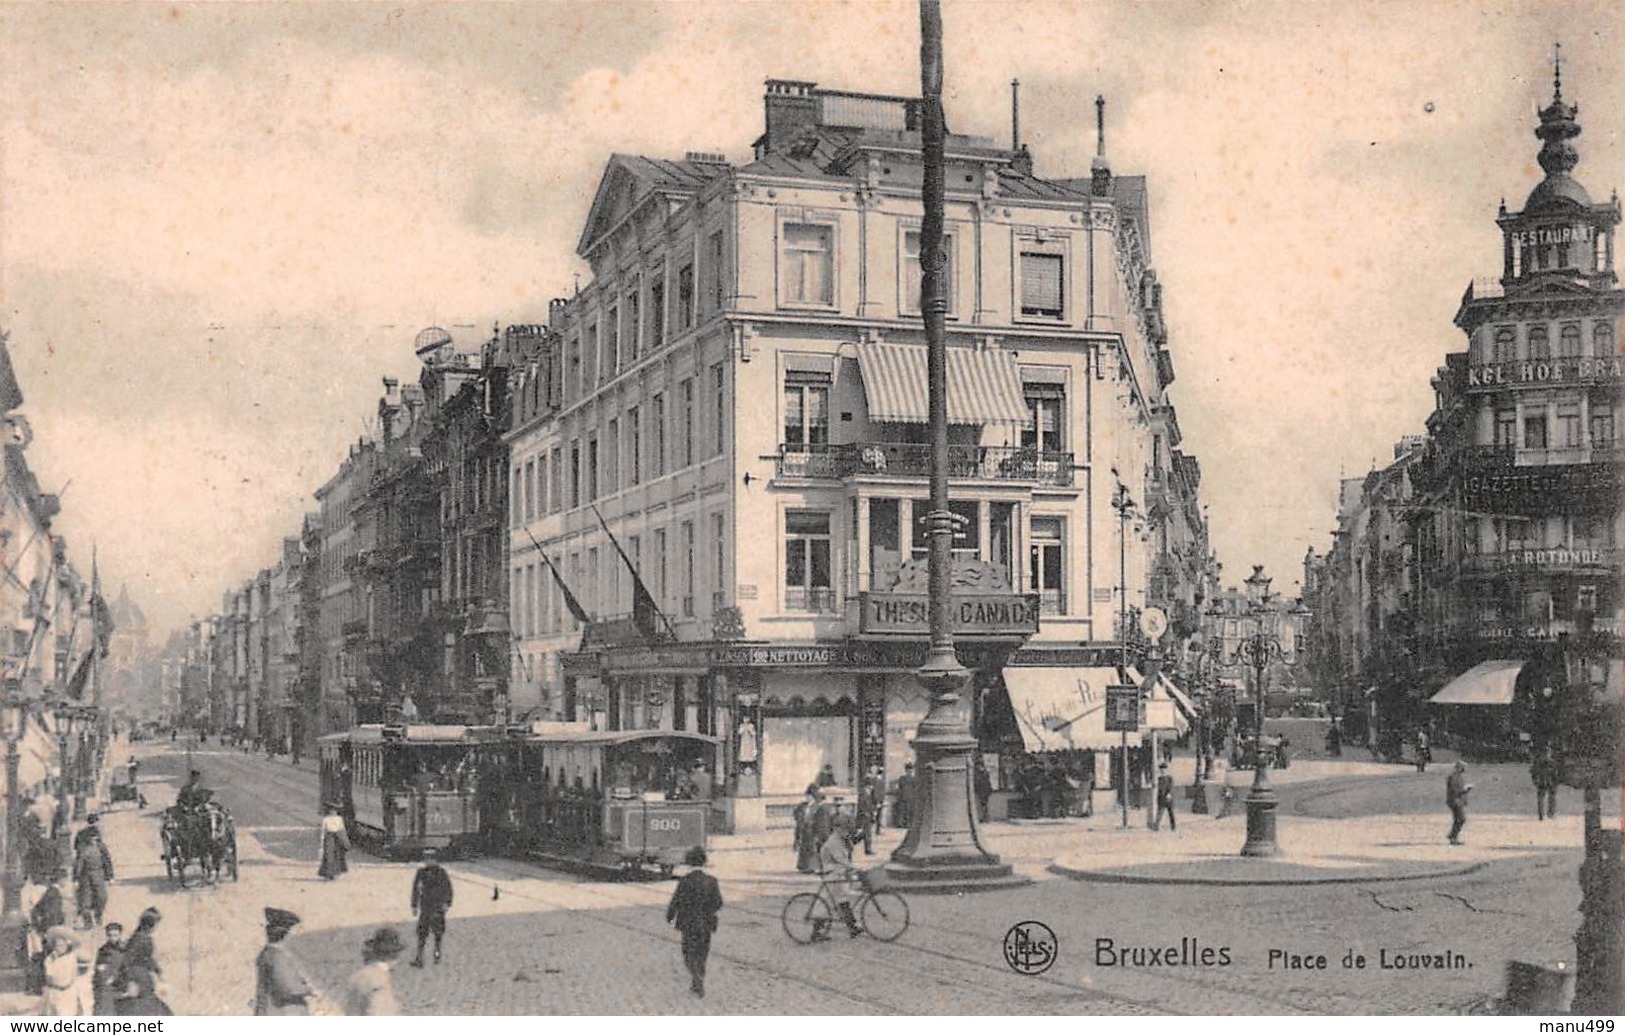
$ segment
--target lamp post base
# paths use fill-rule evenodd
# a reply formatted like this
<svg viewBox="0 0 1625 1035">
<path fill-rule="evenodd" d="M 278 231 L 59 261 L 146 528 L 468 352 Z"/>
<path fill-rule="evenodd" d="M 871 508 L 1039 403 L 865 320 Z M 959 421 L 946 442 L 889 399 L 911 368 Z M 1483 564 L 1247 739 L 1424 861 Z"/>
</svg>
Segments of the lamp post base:
<svg viewBox="0 0 1625 1035">
<path fill-rule="evenodd" d="M 954 893 L 1017 887 L 1031 882 L 981 845 L 973 792 L 973 755 L 978 746 L 959 715 L 957 691 L 968 681 L 969 673 L 959 665 L 950 647 L 945 651 L 933 651 L 917 676 L 931 694 L 932 704 L 914 740 L 918 780 L 910 828 L 885 871 L 907 893 Z"/>
<path fill-rule="evenodd" d="M 1279 855 L 1280 849 L 1276 837 L 1276 810 L 1279 802 L 1273 791 L 1266 787 L 1261 790 L 1255 788 L 1245 800 L 1247 829 L 1247 837 L 1240 854 L 1245 857 L 1269 857 Z"/>
</svg>

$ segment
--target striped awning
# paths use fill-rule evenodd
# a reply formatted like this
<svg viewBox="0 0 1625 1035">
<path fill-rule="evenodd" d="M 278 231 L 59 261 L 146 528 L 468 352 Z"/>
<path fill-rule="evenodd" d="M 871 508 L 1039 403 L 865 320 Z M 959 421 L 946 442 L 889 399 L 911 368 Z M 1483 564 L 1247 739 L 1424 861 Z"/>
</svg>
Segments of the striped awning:
<svg viewBox="0 0 1625 1035">
<path fill-rule="evenodd" d="M 947 413 L 949 424 L 972 425 L 1000 422 L 1025 424 L 1030 419 L 1013 351 L 1001 349 L 988 350 L 951 347 L 947 348 Z M 928 422 L 927 350 L 924 346 L 872 343 L 859 344 L 858 357 L 871 421 L 918 424 Z"/>
</svg>

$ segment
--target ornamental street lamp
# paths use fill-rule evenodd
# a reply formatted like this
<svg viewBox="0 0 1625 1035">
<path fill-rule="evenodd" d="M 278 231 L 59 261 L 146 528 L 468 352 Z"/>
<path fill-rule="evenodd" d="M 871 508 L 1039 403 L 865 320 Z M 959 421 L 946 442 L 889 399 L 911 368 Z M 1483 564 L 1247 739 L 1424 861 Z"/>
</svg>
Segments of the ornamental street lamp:
<svg viewBox="0 0 1625 1035">
<path fill-rule="evenodd" d="M 891 873 L 917 890 L 956 891 L 1003 887 L 1025 882 L 982 845 L 974 804 L 971 757 L 977 746 L 960 703 L 960 692 L 970 678 L 957 659 L 950 620 L 950 589 L 954 519 L 948 500 L 947 367 L 945 328 L 947 301 L 943 239 L 945 174 L 942 100 L 943 66 L 940 0 L 920 0 L 922 108 L 920 117 L 922 149 L 921 307 L 927 346 L 928 406 L 930 436 L 928 594 L 929 649 L 917 677 L 930 696 L 930 705 L 914 739 L 919 775 L 909 829 L 902 844 L 893 852 Z"/>
<path fill-rule="evenodd" d="M 1280 638 L 1264 629 L 1265 612 L 1258 612 L 1258 629 L 1238 644 L 1234 660 L 1254 670 L 1254 781 L 1245 802 L 1247 813 L 1247 837 L 1241 852 L 1242 856 L 1265 857 L 1277 855 L 1280 851 L 1276 836 L 1276 809 L 1279 803 L 1267 775 L 1268 764 L 1263 749 L 1263 730 L 1266 670 L 1271 661 L 1284 658 Z"/>
</svg>

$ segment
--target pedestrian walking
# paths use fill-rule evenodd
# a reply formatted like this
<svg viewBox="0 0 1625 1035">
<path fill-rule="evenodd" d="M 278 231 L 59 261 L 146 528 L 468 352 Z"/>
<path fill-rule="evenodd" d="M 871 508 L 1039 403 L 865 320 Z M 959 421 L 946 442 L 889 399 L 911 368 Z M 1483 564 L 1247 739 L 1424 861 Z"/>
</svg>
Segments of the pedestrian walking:
<svg viewBox="0 0 1625 1035">
<path fill-rule="evenodd" d="M 975 763 L 974 774 L 974 789 L 977 805 L 978 822 L 987 823 L 989 803 L 993 789 L 991 778 L 986 765 L 979 756 Z"/>
<path fill-rule="evenodd" d="M 1160 763 L 1155 789 L 1155 817 L 1152 824 L 1152 830 L 1159 829 L 1162 819 L 1166 814 L 1171 833 L 1177 830 L 1174 807 L 1174 782 L 1167 762 Z"/>
<path fill-rule="evenodd" d="M 172 1011 L 162 998 L 161 968 L 156 960 L 152 932 L 162 919 L 161 913 L 154 907 L 149 907 L 140 915 L 136 930 L 125 945 L 122 964 L 115 984 L 117 989 L 115 1003 L 116 1013 L 120 1016 L 155 1016 L 170 1015 Z"/>
<path fill-rule="evenodd" d="M 1536 757 L 1531 766 L 1531 774 L 1536 790 L 1537 818 L 1543 820 L 1547 818 L 1555 818 L 1556 796 L 1559 780 L 1559 770 L 1552 747 L 1548 744 Z"/>
<path fill-rule="evenodd" d="M 1418 772 L 1424 772 L 1431 759 L 1431 752 L 1430 741 L 1426 728 L 1420 728 L 1417 734 L 1415 751 L 1416 755 L 1416 766 Z"/>
<path fill-rule="evenodd" d="M 79 923 L 88 931 L 101 926 L 108 897 L 108 886 L 114 879 L 113 861 L 105 842 L 100 838 L 96 825 L 89 825 L 80 833 L 92 835 L 78 842 L 74 866 L 75 894 Z"/>
<path fill-rule="evenodd" d="M 337 806 L 329 804 L 326 808 L 320 827 L 321 837 L 318 875 L 325 880 L 331 880 L 347 872 L 347 854 L 351 846 L 345 824 Z"/>
<path fill-rule="evenodd" d="M 121 924 L 115 922 L 107 924 L 104 930 L 105 940 L 98 949 L 94 961 L 92 975 L 92 1005 L 94 1016 L 117 1016 L 116 1000 L 119 992 L 118 981 L 125 955 L 124 930 Z"/>
<path fill-rule="evenodd" d="M 1460 834 L 1467 820 L 1467 810 L 1468 796 L 1474 785 L 1466 782 L 1466 764 L 1458 759 L 1447 779 L 1446 801 L 1452 816 L 1452 825 L 1449 835 L 1449 843 L 1453 845 L 1461 845 Z"/>
<path fill-rule="evenodd" d="M 303 968 L 285 941 L 287 934 L 300 923 L 300 918 L 292 912 L 274 907 L 265 907 L 264 914 L 267 943 L 260 952 L 256 961 L 255 1016 L 308 1015 L 310 1003 L 316 993 Z"/>
<path fill-rule="evenodd" d="M 424 862 L 415 875 L 411 893 L 411 910 L 417 917 L 416 939 L 417 943 L 416 955 L 411 965 L 416 968 L 424 967 L 423 954 L 427 940 L 432 934 L 434 942 L 434 962 L 438 964 L 442 958 L 442 943 L 446 928 L 446 915 L 453 903 L 453 889 L 450 877 L 438 861 L 436 851 L 431 848 L 423 850 Z"/>
<path fill-rule="evenodd" d="M 44 932 L 46 949 L 42 964 L 42 993 L 39 1011 L 41 1016 L 75 1017 L 89 1014 L 89 1004 L 83 1000 L 84 987 L 80 979 L 77 936 L 68 927 L 59 925 Z"/>
<path fill-rule="evenodd" d="M 912 824 L 914 800 L 917 780 L 914 770 L 914 762 L 905 763 L 904 772 L 896 781 L 894 802 L 892 808 L 892 824 L 894 828 L 909 829 Z"/>
<path fill-rule="evenodd" d="M 815 783 L 807 787 L 803 801 L 796 806 L 793 815 L 795 825 L 794 842 L 797 859 L 797 871 L 811 874 L 816 868 L 816 859 L 818 844 L 814 834 L 815 820 L 819 808 L 823 800 L 823 792 Z"/>
<path fill-rule="evenodd" d="M 362 956 L 364 965 L 347 980 L 345 996 L 345 1011 L 347 1015 L 364 1016 L 399 1015 L 402 1011 L 393 986 L 391 965 L 404 951 L 404 942 L 393 928 L 384 927 L 379 929 L 363 943 Z"/>
<path fill-rule="evenodd" d="M 691 993 L 704 998 L 706 969 L 712 935 L 718 927 L 718 914 L 724 903 L 717 880 L 703 870 L 707 860 L 705 850 L 697 846 L 690 849 L 685 860 L 690 869 L 678 882 L 666 912 L 666 920 L 677 928 L 681 935 L 683 961 L 691 977 Z"/>
<path fill-rule="evenodd" d="M 880 827 L 885 795 L 884 782 L 879 766 L 871 766 L 866 779 L 859 792 L 859 820 L 866 855 L 874 855 L 873 839 Z"/>
</svg>

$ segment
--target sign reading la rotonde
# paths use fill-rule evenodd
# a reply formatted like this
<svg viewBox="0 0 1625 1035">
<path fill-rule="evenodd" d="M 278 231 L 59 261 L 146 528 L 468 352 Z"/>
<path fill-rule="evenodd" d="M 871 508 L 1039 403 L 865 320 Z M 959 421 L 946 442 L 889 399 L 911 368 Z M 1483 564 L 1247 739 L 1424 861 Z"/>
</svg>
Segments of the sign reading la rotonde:
<svg viewBox="0 0 1625 1035">
<path fill-rule="evenodd" d="M 1482 364 L 1469 367 L 1467 373 L 1467 388 L 1497 388 L 1523 385 L 1608 382 L 1620 380 L 1625 374 L 1625 362 L 1618 357 L 1585 357 Z"/>
</svg>

